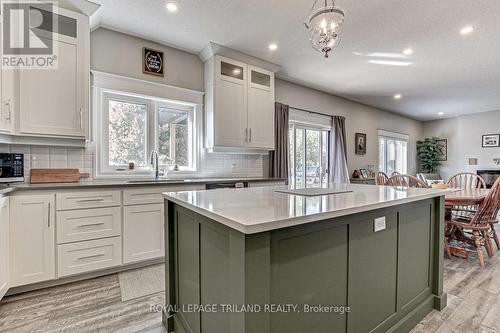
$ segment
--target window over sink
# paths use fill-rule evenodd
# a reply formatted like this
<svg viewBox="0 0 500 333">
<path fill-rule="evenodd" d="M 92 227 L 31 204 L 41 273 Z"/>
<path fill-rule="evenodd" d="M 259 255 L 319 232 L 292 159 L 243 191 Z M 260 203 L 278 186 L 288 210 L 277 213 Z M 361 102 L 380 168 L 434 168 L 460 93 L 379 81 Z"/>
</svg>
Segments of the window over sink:
<svg viewBox="0 0 500 333">
<path fill-rule="evenodd" d="M 196 172 L 197 132 L 195 128 L 196 120 L 195 106 L 180 102 L 173 101 L 112 91 L 102 91 L 102 108 L 100 114 L 100 131 L 97 135 L 98 152 L 98 176 L 120 176 L 136 174 L 144 176 L 152 172 L 150 157 L 152 150 L 156 150 L 159 155 L 159 170 L 170 170 L 175 169 L 181 172 Z"/>
</svg>

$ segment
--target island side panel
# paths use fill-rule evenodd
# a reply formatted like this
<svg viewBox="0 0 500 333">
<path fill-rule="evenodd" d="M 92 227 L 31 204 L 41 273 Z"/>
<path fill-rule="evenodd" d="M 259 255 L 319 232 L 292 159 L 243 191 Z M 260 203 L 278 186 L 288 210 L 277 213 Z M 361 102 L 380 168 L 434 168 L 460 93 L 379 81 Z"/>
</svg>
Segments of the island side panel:
<svg viewBox="0 0 500 333">
<path fill-rule="evenodd" d="M 279 312 L 271 315 L 270 326 L 270 332 L 285 332 L 289 333 L 298 332 L 346 332 L 347 318 L 346 313 L 321 313 L 305 312 L 306 307 L 329 306 L 347 306 L 348 262 L 348 227 L 347 220 L 339 219 L 335 221 L 326 221 L 293 228 L 282 229 L 271 233 L 270 244 L 271 252 L 270 299 L 272 304 L 297 304 L 299 312 Z"/>
</svg>

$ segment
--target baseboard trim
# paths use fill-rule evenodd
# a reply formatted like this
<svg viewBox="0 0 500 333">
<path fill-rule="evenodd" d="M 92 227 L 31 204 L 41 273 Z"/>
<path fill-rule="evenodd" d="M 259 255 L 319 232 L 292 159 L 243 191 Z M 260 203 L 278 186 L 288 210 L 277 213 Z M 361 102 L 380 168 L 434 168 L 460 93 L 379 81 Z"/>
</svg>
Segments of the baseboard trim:
<svg viewBox="0 0 500 333">
<path fill-rule="evenodd" d="M 36 290 L 57 286 L 80 281 L 118 273 L 130 270 L 149 266 L 157 264 L 160 264 L 165 262 L 164 258 L 156 259 L 132 264 L 124 266 L 120 266 L 104 270 L 87 273 L 64 278 L 41 282 L 23 286 L 16 287 L 10 288 L 6 295 L 6 296 L 13 295 Z"/>
</svg>

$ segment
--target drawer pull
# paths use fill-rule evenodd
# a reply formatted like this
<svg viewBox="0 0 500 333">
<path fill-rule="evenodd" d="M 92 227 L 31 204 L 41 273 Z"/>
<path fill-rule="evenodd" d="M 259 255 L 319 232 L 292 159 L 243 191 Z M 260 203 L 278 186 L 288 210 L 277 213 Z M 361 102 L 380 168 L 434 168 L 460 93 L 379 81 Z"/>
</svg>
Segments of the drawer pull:
<svg viewBox="0 0 500 333">
<path fill-rule="evenodd" d="M 77 260 L 80 260 L 89 259 L 102 257 L 106 254 L 97 254 L 95 255 L 85 256 L 77 258 Z"/>
<path fill-rule="evenodd" d="M 88 224 L 76 226 L 79 228 L 89 227 L 96 226 L 104 225 L 106 223 L 91 223 L 93 224 Z"/>
<path fill-rule="evenodd" d="M 98 198 L 96 199 L 87 199 L 77 200 L 76 202 L 80 203 L 89 202 L 99 202 L 104 201 L 104 198 Z"/>
</svg>

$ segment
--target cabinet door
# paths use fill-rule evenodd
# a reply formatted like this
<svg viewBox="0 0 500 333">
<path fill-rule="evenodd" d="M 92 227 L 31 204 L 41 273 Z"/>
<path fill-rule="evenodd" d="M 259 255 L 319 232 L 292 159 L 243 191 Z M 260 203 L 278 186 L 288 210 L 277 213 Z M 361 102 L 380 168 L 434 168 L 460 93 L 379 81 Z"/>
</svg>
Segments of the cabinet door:
<svg viewBox="0 0 500 333">
<path fill-rule="evenodd" d="M 253 67 L 249 66 L 248 71 L 248 125 L 249 129 L 248 146 L 252 148 L 274 149 L 274 73 Z"/>
<path fill-rule="evenodd" d="M 11 95 L 5 93 L 6 86 L 7 86 L 6 82 L 12 75 L 12 70 L 8 70 L 3 67 L 0 71 L 0 131 L 5 132 L 10 132 L 12 127 L 12 119 L 11 115 L 12 111 L 12 103 L 9 97 Z M 3 56 L 3 43 L 0 42 L 0 58 L 4 57 Z M 0 32 L 2 32 L 3 27 L 2 16 L 0 13 Z"/>
<path fill-rule="evenodd" d="M 215 85 L 214 136 L 214 145 L 222 147 L 246 147 L 247 141 L 247 65 L 233 60 L 217 56 L 215 61 L 216 73 Z"/>
<path fill-rule="evenodd" d="M 164 204 L 149 204 L 151 205 L 129 206 L 124 207 L 123 234 L 123 260 L 125 264 L 156 258 L 160 258 L 164 256 Z"/>
<path fill-rule="evenodd" d="M 0 198 L 0 301 L 6 293 L 9 287 L 9 204 L 8 206 L 9 200 L 9 197 Z"/>
<path fill-rule="evenodd" d="M 30 196 L 15 196 L 10 198 L 11 202 L 10 247 L 10 273 L 11 287 L 13 287 L 50 280 L 55 278 L 55 224 L 54 195 L 34 195 Z"/>
<path fill-rule="evenodd" d="M 53 41 L 57 55 L 58 63 L 57 68 L 51 69 L 20 70 L 20 120 L 19 129 L 21 133 L 28 134 L 56 136 L 85 137 L 85 122 L 88 103 L 88 79 L 89 73 L 85 53 L 86 35 L 84 27 L 88 25 L 80 15 L 60 9 L 57 18 L 59 22 L 59 31 L 55 32 L 49 31 L 40 31 L 43 41 Z"/>
</svg>

